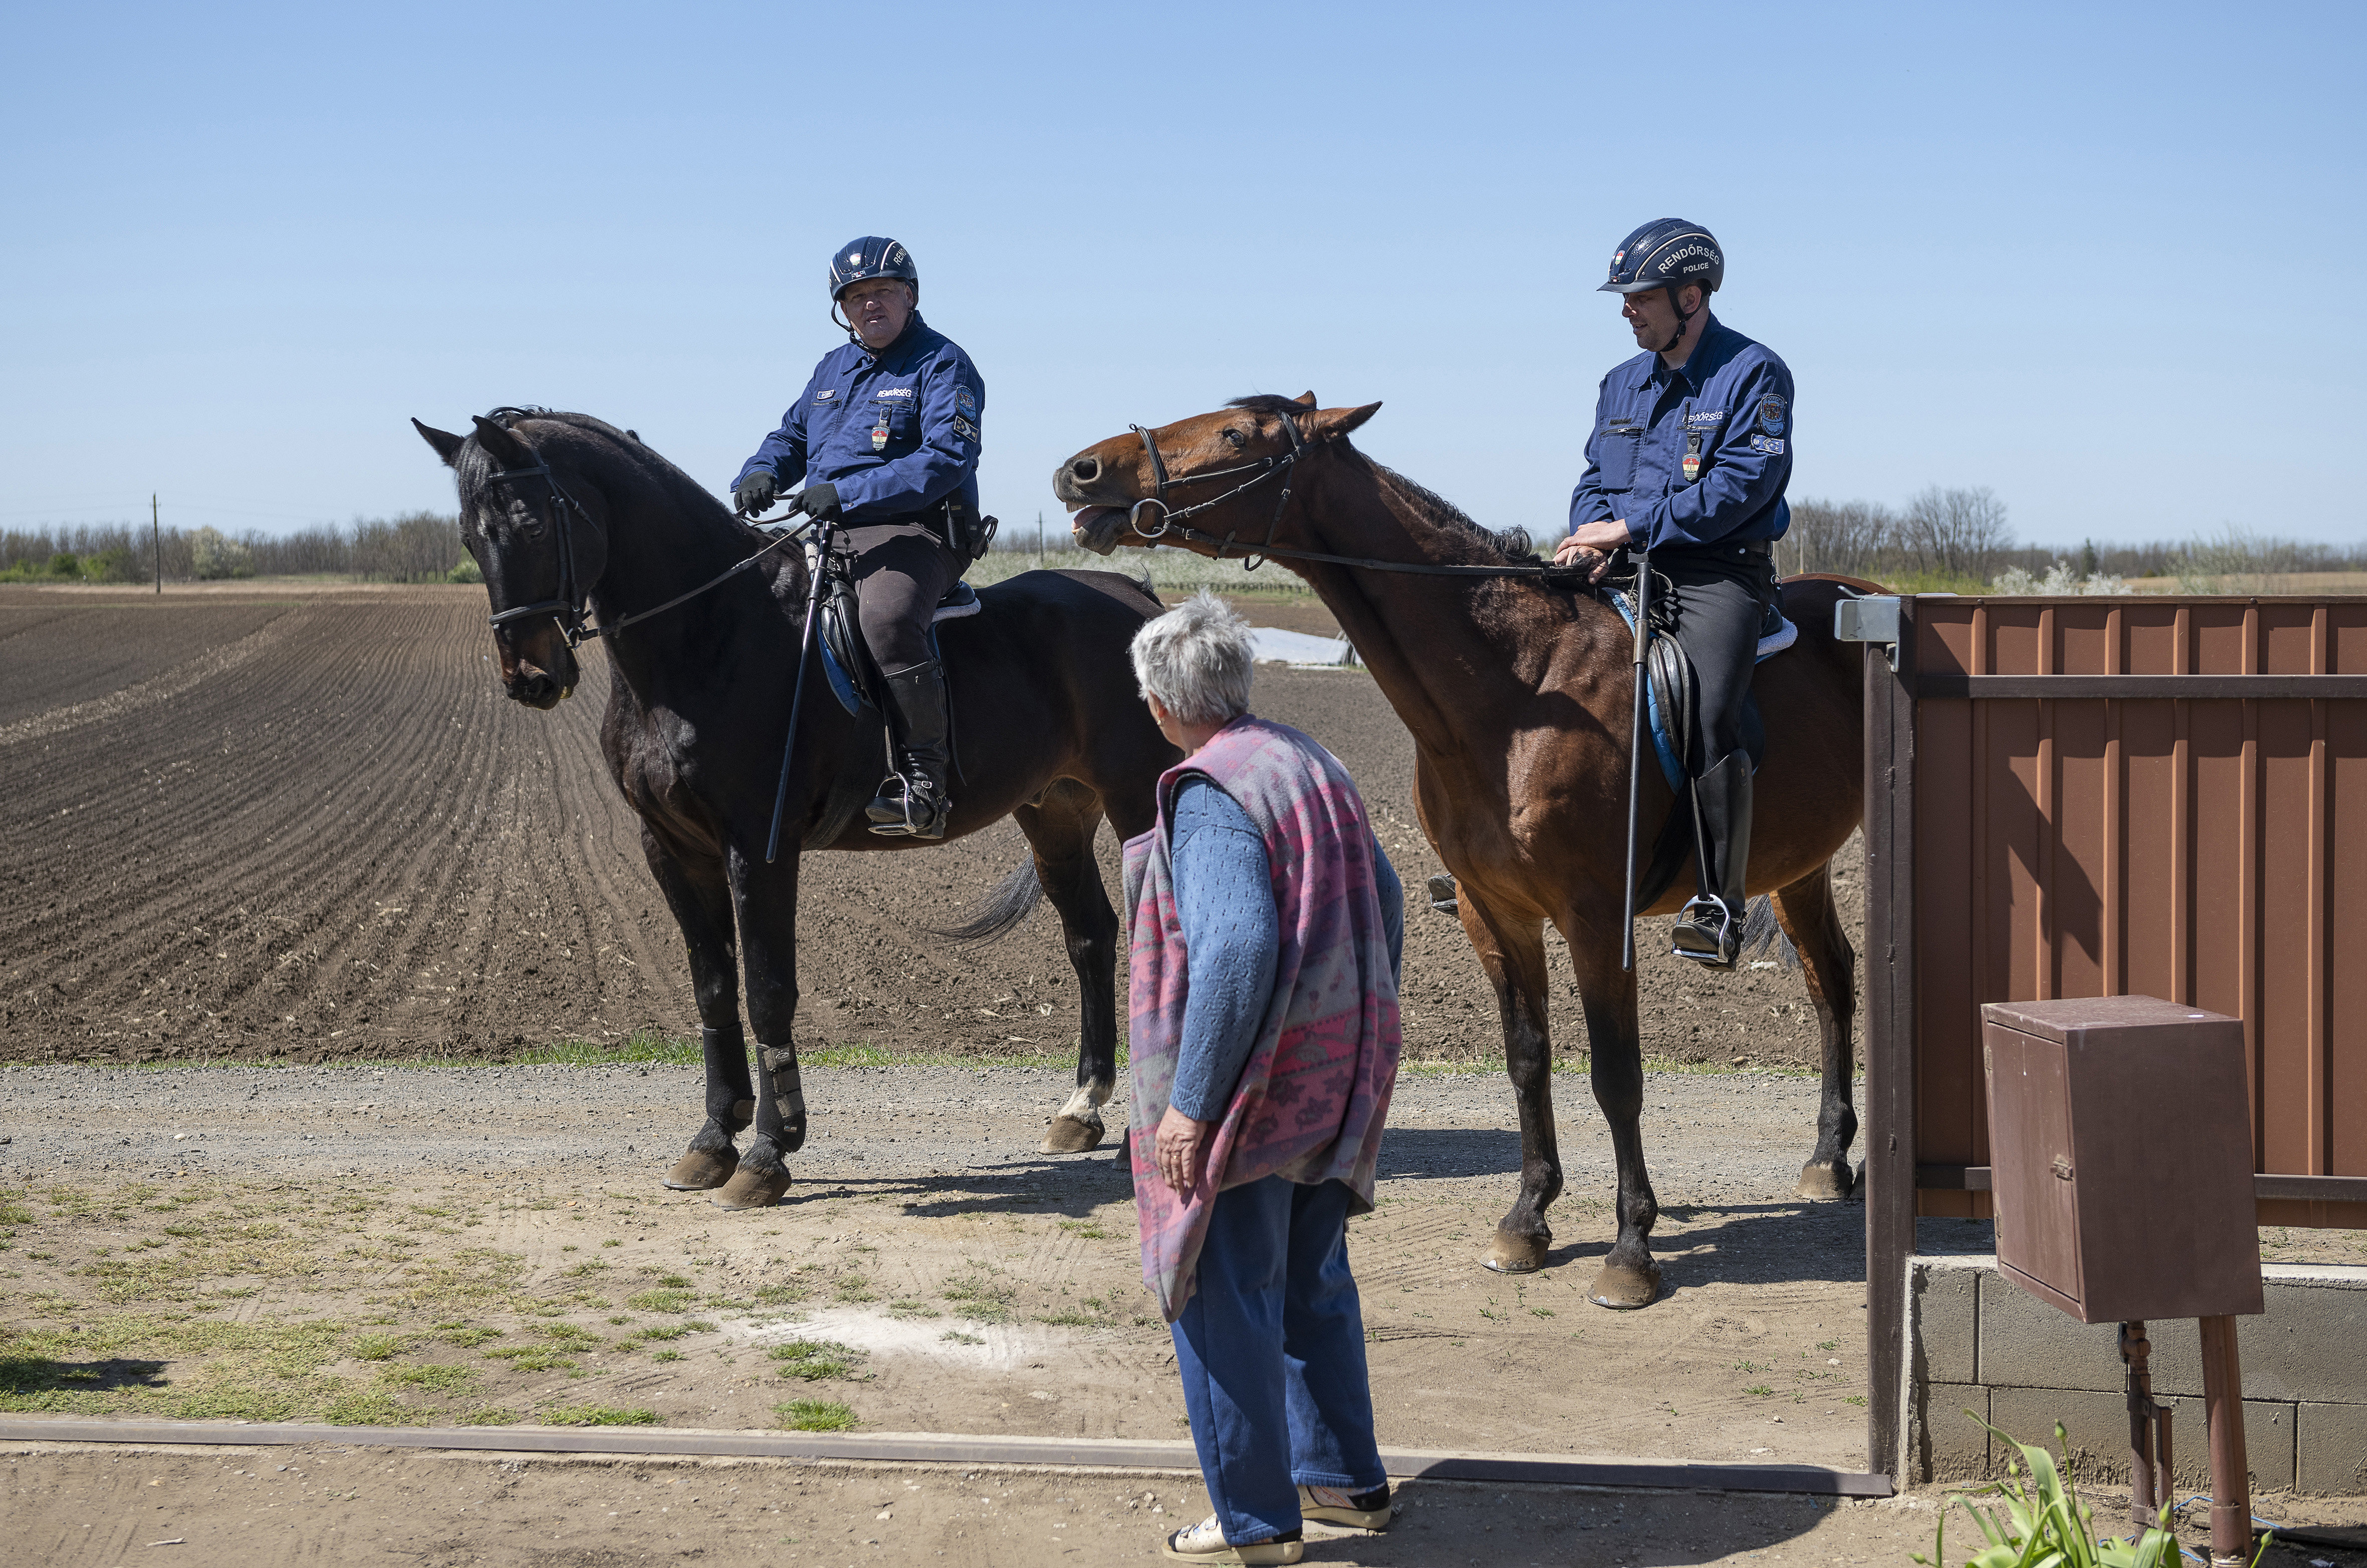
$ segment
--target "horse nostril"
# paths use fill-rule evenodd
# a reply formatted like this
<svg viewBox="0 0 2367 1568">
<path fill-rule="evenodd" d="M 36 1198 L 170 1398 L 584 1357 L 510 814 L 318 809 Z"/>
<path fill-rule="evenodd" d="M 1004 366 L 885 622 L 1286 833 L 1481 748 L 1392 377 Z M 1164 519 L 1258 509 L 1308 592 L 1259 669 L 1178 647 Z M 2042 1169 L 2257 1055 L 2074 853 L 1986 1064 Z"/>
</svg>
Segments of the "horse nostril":
<svg viewBox="0 0 2367 1568">
<path fill-rule="evenodd" d="M 1075 460 L 1071 466 L 1071 473 L 1076 479 L 1085 482 L 1092 482 L 1099 478 L 1100 467 L 1098 459 L 1090 456 Z"/>
</svg>

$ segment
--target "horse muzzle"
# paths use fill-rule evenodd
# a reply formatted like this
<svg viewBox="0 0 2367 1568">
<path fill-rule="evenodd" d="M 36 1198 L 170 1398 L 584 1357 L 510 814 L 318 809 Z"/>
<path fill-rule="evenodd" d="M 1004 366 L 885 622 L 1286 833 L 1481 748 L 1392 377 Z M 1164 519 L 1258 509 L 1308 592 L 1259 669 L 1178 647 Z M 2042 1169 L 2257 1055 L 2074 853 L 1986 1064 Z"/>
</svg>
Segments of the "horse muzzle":
<svg viewBox="0 0 2367 1568">
<path fill-rule="evenodd" d="M 1072 537 L 1079 547 L 1097 555 L 1107 556 L 1114 553 L 1128 515 L 1127 508 L 1116 506 L 1087 506 L 1070 517 Z"/>
<path fill-rule="evenodd" d="M 573 655 L 555 631 L 530 640 L 527 649 L 515 650 L 497 638 L 502 679 L 506 694 L 515 701 L 541 711 L 548 711 L 571 695 L 581 675 Z"/>
</svg>

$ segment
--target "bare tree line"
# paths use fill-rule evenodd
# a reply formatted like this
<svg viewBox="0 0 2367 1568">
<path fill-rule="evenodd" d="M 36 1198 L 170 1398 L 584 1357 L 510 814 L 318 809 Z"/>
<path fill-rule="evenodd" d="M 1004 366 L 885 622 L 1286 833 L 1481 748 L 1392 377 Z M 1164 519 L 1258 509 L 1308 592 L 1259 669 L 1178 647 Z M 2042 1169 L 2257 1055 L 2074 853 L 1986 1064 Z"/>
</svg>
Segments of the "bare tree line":
<svg viewBox="0 0 2367 1568">
<path fill-rule="evenodd" d="M 159 539 L 146 525 L 108 524 L 0 531 L 0 577 L 135 582 L 155 578 L 160 547 L 164 578 L 176 581 L 252 576 L 311 575 L 345 577 L 356 581 L 409 582 L 445 581 L 467 558 L 455 515 L 416 511 L 392 518 L 365 519 L 273 535 L 252 529 L 232 536 L 211 527 L 163 529 Z"/>
<path fill-rule="evenodd" d="M 2017 543 L 2004 504 L 1988 488 L 1946 489 L 1927 488 L 1897 510 L 1881 503 L 1806 499 L 1793 503 L 1791 528 L 1774 548 L 1781 573 L 1834 572 L 1887 582 L 1988 584 L 2015 569 L 2034 577 L 2108 578 L 2175 577 L 2188 592 L 2273 592 L 2260 582 L 2298 573 L 2367 570 L 2367 542 L 2340 546 L 2264 536 L 2234 526 L 2180 541 L 2162 540 L 2120 545 L 2040 546 Z"/>
</svg>

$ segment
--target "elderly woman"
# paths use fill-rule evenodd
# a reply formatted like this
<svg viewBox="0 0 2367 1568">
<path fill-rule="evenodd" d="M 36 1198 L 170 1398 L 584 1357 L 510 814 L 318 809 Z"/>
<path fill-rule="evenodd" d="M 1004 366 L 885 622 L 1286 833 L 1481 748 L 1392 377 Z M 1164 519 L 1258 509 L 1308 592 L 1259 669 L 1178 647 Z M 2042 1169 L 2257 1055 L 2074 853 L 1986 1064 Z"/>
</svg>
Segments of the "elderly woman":
<svg viewBox="0 0 2367 1568">
<path fill-rule="evenodd" d="M 1305 1517 L 1377 1529 L 1389 1522 L 1390 1494 L 1375 1439 L 1359 1301 L 1344 1245 L 1347 1218 L 1371 1210 L 1375 1167 L 1400 1049 L 1395 978 L 1401 948 L 1402 892 L 1345 769 L 1310 737 L 1248 713 L 1253 659 L 1246 625 L 1206 591 L 1139 631 L 1131 651 L 1141 691 L 1161 730 L 1188 755 L 1160 780 L 1158 824 L 1124 846 L 1131 929 L 1131 1151 L 1146 1277 L 1172 1325 L 1193 1435 L 1216 1514 L 1166 1539 L 1166 1555 L 1207 1563 L 1293 1563 L 1301 1561 Z"/>
</svg>

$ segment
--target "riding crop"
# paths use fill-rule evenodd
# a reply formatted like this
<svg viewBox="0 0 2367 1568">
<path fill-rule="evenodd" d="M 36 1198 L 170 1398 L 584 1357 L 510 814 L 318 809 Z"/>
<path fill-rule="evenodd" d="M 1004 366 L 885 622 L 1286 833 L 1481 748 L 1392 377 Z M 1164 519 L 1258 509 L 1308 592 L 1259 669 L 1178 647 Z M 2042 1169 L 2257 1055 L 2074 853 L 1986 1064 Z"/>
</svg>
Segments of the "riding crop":
<svg viewBox="0 0 2367 1568">
<path fill-rule="evenodd" d="M 785 803 L 790 777 L 805 687 L 807 667 L 816 642 L 826 580 L 830 571 L 834 528 L 832 522 L 820 522 L 816 537 L 817 555 L 810 583 L 809 602 L 804 622 L 793 690 L 789 725 L 777 787 L 765 859 L 768 865 L 774 863 L 778 850 Z"/>
<path fill-rule="evenodd" d="M 1637 874 L 1642 754 L 1648 740 L 1648 665 L 1652 608 L 1652 580 L 1648 542 L 1638 557 L 1637 607 L 1633 635 L 1634 693 L 1631 718 L 1625 887 L 1625 910 L 1622 963 L 1623 972 L 1632 972 L 1635 966 L 1635 939 Z"/>
</svg>

